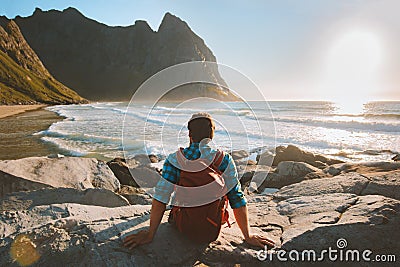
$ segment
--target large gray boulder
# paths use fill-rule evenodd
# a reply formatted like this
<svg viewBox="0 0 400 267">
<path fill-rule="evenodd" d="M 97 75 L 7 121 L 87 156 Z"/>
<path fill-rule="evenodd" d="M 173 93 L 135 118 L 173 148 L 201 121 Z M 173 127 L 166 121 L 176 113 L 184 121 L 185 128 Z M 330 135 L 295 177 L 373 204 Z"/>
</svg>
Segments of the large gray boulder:
<svg viewBox="0 0 400 267">
<path fill-rule="evenodd" d="M 139 187 L 139 186 L 134 179 L 131 174 L 129 170 L 129 168 L 133 168 L 138 166 L 141 164 L 140 163 L 133 159 L 127 162 L 126 163 L 126 159 L 122 158 L 116 158 L 106 163 L 107 164 L 113 172 L 121 184 L 122 185 L 126 185 L 135 187 Z"/>
<path fill-rule="evenodd" d="M 307 174 L 313 172 L 318 172 L 321 170 L 309 164 L 302 162 L 287 161 L 283 161 L 278 164 L 276 171 L 279 175 L 285 176 L 296 177 L 303 177 Z"/>
<path fill-rule="evenodd" d="M 238 175 L 239 180 L 240 178 L 241 185 L 243 189 L 249 186 L 253 178 L 254 178 L 254 182 L 256 180 L 264 179 L 267 175 L 273 171 L 273 169 L 267 166 L 263 165 L 238 165 L 237 167 Z M 253 176 L 257 175 L 257 177 Z"/>
<path fill-rule="evenodd" d="M 0 199 L 4 197 L 7 194 L 15 192 L 35 190 L 45 188 L 52 188 L 49 185 L 42 183 L 32 181 L 15 176 L 2 171 L 0 171 Z"/>
<path fill-rule="evenodd" d="M 362 195 L 370 195 L 377 194 L 396 199 L 400 200 L 400 171 L 392 171 L 387 173 L 370 175 L 366 174 L 370 179 L 370 181 L 362 192 Z"/>
<path fill-rule="evenodd" d="M 100 188 L 90 188 L 85 190 L 81 190 L 72 188 L 50 188 L 46 189 L 42 189 L 34 191 L 24 192 L 18 192 L 8 195 L 0 200 L 0 211 L 13 210 L 25 210 L 36 206 L 45 205 L 69 203 L 74 203 L 97 206 L 110 207 L 128 206 L 129 204 L 128 200 L 122 196 L 108 190 Z"/>
<path fill-rule="evenodd" d="M 63 158 L 30 157 L 16 160 L 6 160 L 0 161 L 0 170 L 7 173 L 30 181 L 42 183 L 54 187 L 64 187 L 80 189 L 95 188 L 103 188 L 114 191 L 119 190 L 120 184 L 118 180 L 105 162 L 92 158 L 63 157 Z"/>
<path fill-rule="evenodd" d="M 146 155 L 140 154 L 131 159 L 116 158 L 106 163 L 111 169 L 115 175 L 122 185 L 137 187 L 154 187 L 161 177 L 160 172 L 162 171 L 152 166 L 148 156 Z"/>
<path fill-rule="evenodd" d="M 275 197 L 281 199 L 285 199 L 294 197 L 309 196 L 313 196 L 334 193 L 348 193 L 353 194 L 360 195 L 365 188 L 369 182 L 369 179 L 366 177 L 356 173 L 349 173 L 349 174 L 337 176 L 335 177 L 309 180 L 305 180 L 299 183 L 289 185 L 281 188 L 275 195 Z"/>
<path fill-rule="evenodd" d="M 259 186 L 257 191 L 262 192 L 266 188 L 281 188 L 285 186 L 298 183 L 304 180 L 312 179 L 316 179 L 328 176 L 319 169 L 309 164 L 303 162 L 283 161 L 278 164 L 276 169 L 272 172 L 265 173 L 265 179 Z"/>
<path fill-rule="evenodd" d="M 324 168 L 328 165 L 343 163 L 343 161 L 338 160 L 325 157 L 321 155 L 317 155 L 307 151 L 304 151 L 297 147 L 293 145 L 288 145 L 287 147 L 283 146 L 278 146 L 275 151 L 275 156 L 272 163 L 273 166 L 277 166 L 280 162 L 285 161 L 289 161 L 304 162 L 316 167 L 320 168 Z M 268 158 L 267 154 L 264 158 Z M 263 156 L 260 157 L 263 158 Z M 270 152 L 265 152 L 268 153 Z"/>
<path fill-rule="evenodd" d="M 137 182 L 140 187 L 150 188 L 155 187 L 155 186 L 158 182 L 160 180 L 161 176 L 157 170 L 151 167 L 147 166 L 142 166 L 142 165 L 135 168 L 130 168 L 130 173 L 135 181 Z"/>
</svg>

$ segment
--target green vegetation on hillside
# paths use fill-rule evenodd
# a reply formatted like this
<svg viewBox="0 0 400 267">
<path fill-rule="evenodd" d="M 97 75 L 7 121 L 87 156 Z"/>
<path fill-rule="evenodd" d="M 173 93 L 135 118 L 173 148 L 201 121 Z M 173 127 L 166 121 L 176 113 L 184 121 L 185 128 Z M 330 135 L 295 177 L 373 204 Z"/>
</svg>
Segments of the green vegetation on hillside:
<svg viewBox="0 0 400 267">
<path fill-rule="evenodd" d="M 20 66 L 5 53 L 0 50 L 0 104 L 29 104 L 34 103 L 57 104 L 64 104 L 88 102 L 83 98 L 81 97 L 75 92 L 54 79 L 53 77 L 41 78 L 37 76 Z"/>
</svg>

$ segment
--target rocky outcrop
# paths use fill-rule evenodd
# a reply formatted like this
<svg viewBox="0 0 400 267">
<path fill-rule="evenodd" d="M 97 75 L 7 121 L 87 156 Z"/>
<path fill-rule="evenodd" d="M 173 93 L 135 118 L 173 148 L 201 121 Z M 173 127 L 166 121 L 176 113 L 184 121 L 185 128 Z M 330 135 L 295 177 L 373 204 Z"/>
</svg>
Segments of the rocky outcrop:
<svg viewBox="0 0 400 267">
<path fill-rule="evenodd" d="M 380 161 L 375 162 L 367 162 L 351 163 L 347 163 L 335 164 L 324 169 L 323 171 L 334 176 L 342 173 L 355 172 L 363 174 L 373 173 L 386 172 L 400 169 L 400 163 L 396 162 Z"/>
<path fill-rule="evenodd" d="M 324 168 L 328 165 L 343 163 L 343 161 L 328 158 L 324 156 L 320 155 L 316 155 L 310 152 L 301 150 L 301 149 L 293 145 L 288 145 L 287 147 L 281 146 L 276 147 L 275 151 L 275 155 L 272 155 L 270 151 L 266 151 L 265 153 L 260 155 L 259 158 L 265 160 L 263 161 L 268 161 L 268 159 L 272 159 L 272 165 L 277 166 L 280 162 L 285 161 L 289 161 L 302 162 L 307 163 L 315 167 L 320 168 Z M 263 162 L 259 162 L 259 164 L 263 164 Z"/>
<path fill-rule="evenodd" d="M 252 187 L 261 194 L 266 188 L 280 188 L 307 180 L 326 178 L 348 173 L 354 173 L 365 174 L 367 179 L 372 174 L 377 175 L 391 171 L 400 169 L 399 163 L 386 161 L 374 162 L 338 163 L 338 160 L 328 158 L 321 155 L 315 155 L 309 152 L 302 150 L 294 146 L 290 145 L 286 147 L 281 146 L 276 148 L 278 160 L 274 160 L 274 155 L 269 151 L 265 151 L 257 156 L 257 165 L 249 164 L 247 160 L 237 160 L 249 156 L 242 151 L 234 151 L 233 155 L 237 158 L 236 163 L 239 176 L 243 190 L 249 186 L 253 179 L 263 180 Z M 297 161 L 282 161 L 287 158 L 299 160 Z M 384 195 L 393 198 L 393 193 Z M 275 164 L 271 167 L 267 164 L 271 164 Z"/>
<path fill-rule="evenodd" d="M 103 188 L 115 191 L 120 190 L 120 183 L 108 166 L 104 162 L 91 158 L 78 158 L 74 157 L 54 158 L 32 157 L 30 158 L 26 158 L 14 160 L 8 160 L 0 161 L 0 170 L 4 172 L 27 180 L 44 184 L 54 187 L 64 187 L 80 189 L 95 188 Z"/>
<path fill-rule="evenodd" d="M 75 92 L 57 81 L 48 71 L 45 67 L 42 62 L 26 41 L 15 21 L 0 16 L 0 59 L 2 70 L 0 73 L 0 83 L 1 87 L 0 94 L 0 104 L 22 104 L 41 103 L 56 104 L 83 103 L 87 101 L 81 97 Z"/>
<path fill-rule="evenodd" d="M 164 215 L 159 229 L 152 243 L 130 250 L 122 246 L 122 240 L 125 236 L 148 226 L 150 217 L 150 205 L 129 205 L 126 199 L 108 190 L 100 189 L 46 188 L 35 191 L 12 193 L 0 200 L 0 266 L 33 263 L 37 266 L 61 265 L 66 266 L 118 265 L 125 266 L 232 266 L 236 264 L 255 266 L 280 266 L 281 262 L 275 257 L 273 262 L 264 262 L 256 257 L 260 254 L 260 248 L 250 246 L 243 242 L 243 238 L 231 210 L 229 210 L 232 227 L 223 226 L 219 238 L 210 244 L 193 244 L 180 235 L 175 228 L 167 223 L 168 213 Z M 374 172 L 361 174 L 354 171 L 334 176 L 305 180 L 283 187 L 275 193 L 247 195 L 249 222 L 254 234 L 265 234 L 276 243 L 275 251 L 284 251 L 287 255 L 294 250 L 300 252 L 313 250 L 319 259 L 323 250 L 332 249 L 345 251 L 357 249 L 361 253 L 367 249 L 372 251 L 371 259 L 376 254 L 399 255 L 400 251 L 398 226 L 400 222 L 399 169 L 387 172 Z M 149 198 L 142 189 L 123 186 L 118 193 L 127 197 L 133 196 L 129 203 L 150 203 Z M 305 175 L 322 172 L 306 164 L 299 164 L 302 168 L 315 171 Z M 284 162 L 277 171 L 269 174 L 278 175 L 287 169 Z M 322 262 L 328 265 L 332 264 L 326 254 Z M 293 262 L 289 259 L 285 264 L 291 267 Z M 362 265 L 370 264 L 361 259 Z M 258 166 L 250 165 L 246 167 L 254 168 Z M 290 170 L 286 174 L 294 174 Z"/>
<path fill-rule="evenodd" d="M 326 177 L 331 175 L 325 173 L 319 169 L 308 164 L 303 162 L 285 161 L 281 161 L 275 169 L 264 165 L 249 165 L 245 166 L 239 165 L 238 168 L 239 176 L 243 187 L 244 186 L 249 186 L 251 179 L 259 180 L 257 188 L 253 188 L 259 192 L 261 192 L 266 188 L 279 188 L 300 182 L 304 180 L 312 179 L 316 179 Z"/>
<path fill-rule="evenodd" d="M 285 176 L 296 177 L 303 177 L 308 174 L 313 172 L 317 172 L 321 171 L 319 169 L 308 164 L 303 162 L 285 161 L 283 161 L 278 164 L 276 171 L 279 175 Z"/>
<path fill-rule="evenodd" d="M 0 217 L 0 265 L 7 265 L 22 259 L 36 261 L 36 265 L 45 266 L 57 263 L 61 265 L 100 265 L 167 266 L 174 265 L 185 266 L 200 265 L 215 266 L 240 264 L 262 266 L 266 263 L 257 259 L 259 248 L 249 246 L 243 243 L 240 231 L 232 216 L 230 220 L 232 224 L 232 228 L 224 227 L 217 241 L 203 245 L 193 244 L 181 236 L 167 221 L 167 214 L 163 217 L 162 222 L 153 242 L 130 251 L 122 246 L 122 239 L 128 234 L 148 226 L 150 205 L 135 205 L 110 208 L 71 203 L 69 204 L 34 205 L 19 211 L 3 211 Z M 273 196 L 254 195 L 248 198 L 248 206 L 252 231 L 259 234 L 265 233 L 278 244 L 275 250 L 285 250 L 287 254 L 293 249 L 299 251 L 312 249 L 318 253 L 330 247 L 337 249 L 337 241 L 345 239 L 348 244 L 344 249 L 372 250 L 376 254 L 381 253 L 397 255 L 400 251 L 398 225 L 400 221 L 400 201 L 377 195 L 360 196 L 352 193 L 317 190 L 315 194 L 300 195 L 294 192 L 284 199 Z M 13 246 L 31 246 L 31 250 L 26 249 L 16 256 L 11 251 Z M 320 179 L 319 184 L 327 183 L 328 179 Z M 358 178 L 354 176 L 343 176 L 349 180 Z M 24 251 L 30 251 L 29 255 L 23 254 Z M 30 257 L 36 253 L 39 257 Z"/>
<path fill-rule="evenodd" d="M 123 27 L 111 27 L 85 17 L 77 10 L 73 8 L 68 8 L 62 11 L 51 10 L 43 12 L 37 8 L 32 16 L 24 18 L 16 17 L 15 20 L 30 45 L 37 53 L 46 66 L 55 77 L 65 84 L 73 88 L 81 95 L 91 100 L 129 100 L 134 92 L 145 80 L 164 68 L 180 63 L 195 61 L 207 61 L 216 62 L 216 58 L 201 38 L 194 33 L 185 22 L 170 13 L 166 13 L 157 31 L 153 31 L 145 21 L 136 21 L 134 25 Z M 178 93 L 171 94 L 169 98 L 182 98 L 186 95 L 208 96 L 220 99 L 231 100 L 237 99 L 229 91 L 220 88 L 205 86 L 195 86 L 186 88 Z M 204 74 L 222 85 L 226 85 L 216 68 L 204 63 Z"/>
</svg>

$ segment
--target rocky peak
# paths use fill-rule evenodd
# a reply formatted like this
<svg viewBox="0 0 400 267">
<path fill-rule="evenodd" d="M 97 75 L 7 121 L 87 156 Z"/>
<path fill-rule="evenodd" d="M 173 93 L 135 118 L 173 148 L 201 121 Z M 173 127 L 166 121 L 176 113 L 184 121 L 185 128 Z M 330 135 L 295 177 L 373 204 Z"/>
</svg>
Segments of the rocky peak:
<svg viewBox="0 0 400 267">
<path fill-rule="evenodd" d="M 36 7 L 33 13 L 33 16 L 43 13 L 43 10 L 41 8 L 37 7 Z"/>
<path fill-rule="evenodd" d="M 43 14 L 50 13 L 58 13 L 72 15 L 79 16 L 83 17 L 83 15 L 80 11 L 75 8 L 71 7 L 69 7 L 61 11 L 60 11 L 53 9 L 46 11 L 42 10 L 42 9 L 37 7 L 33 13 L 32 16 L 39 16 Z"/>
<path fill-rule="evenodd" d="M 158 32 L 169 31 L 174 30 L 172 31 L 183 30 L 187 30 L 191 31 L 191 30 L 187 23 L 181 20 L 181 19 L 174 15 L 168 12 L 164 15 L 164 16 L 160 25 L 158 29 Z"/>
<path fill-rule="evenodd" d="M 126 27 L 129 28 L 133 28 L 135 30 L 143 32 L 149 32 L 154 33 L 154 32 L 150 26 L 146 21 L 142 20 L 136 20 L 134 24 L 134 25 Z"/>
<path fill-rule="evenodd" d="M 82 16 L 84 15 L 77 9 L 73 7 L 69 7 L 65 9 L 61 12 L 67 14 L 72 14 Z"/>
</svg>

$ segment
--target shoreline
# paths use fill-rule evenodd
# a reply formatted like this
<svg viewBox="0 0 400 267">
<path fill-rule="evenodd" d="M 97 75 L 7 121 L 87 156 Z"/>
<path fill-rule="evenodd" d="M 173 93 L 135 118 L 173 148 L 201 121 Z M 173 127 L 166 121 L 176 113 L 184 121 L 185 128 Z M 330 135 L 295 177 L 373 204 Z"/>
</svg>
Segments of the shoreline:
<svg viewBox="0 0 400 267">
<path fill-rule="evenodd" d="M 42 104 L 38 104 L 36 105 L 0 105 L 0 119 L 6 118 L 11 116 L 20 114 L 25 112 L 38 110 L 41 109 L 49 105 Z"/>
<path fill-rule="evenodd" d="M 21 159 L 19 158 L 47 156 L 53 154 L 58 154 L 63 152 L 60 148 L 50 143 L 45 143 L 37 133 L 46 130 L 54 123 L 62 120 L 65 118 L 54 112 L 44 109 L 48 105 L 30 105 L 24 106 L 0 106 L 0 160 Z M 11 107 L 10 109 L 6 109 L 5 107 Z"/>
<path fill-rule="evenodd" d="M 75 154 L 71 151 L 69 146 L 59 146 L 53 142 L 52 134 L 47 137 L 49 141 L 45 141 L 40 138 L 48 134 L 34 134 L 48 129 L 54 123 L 61 121 L 66 118 L 53 111 L 45 109 L 50 106 L 42 104 L 40 105 L 26 105 L 0 106 L 0 147 L 3 153 L 0 153 L 0 160 L 9 159 L 15 159 L 36 156 L 44 156 L 52 154 L 62 154 L 66 156 L 73 156 L 87 158 L 95 158 L 107 161 L 111 160 L 117 156 L 104 155 L 103 151 L 95 152 L 79 155 Z M 398 153 L 392 149 L 374 150 L 376 149 L 368 149 L 358 152 L 342 150 L 336 152 L 326 153 L 317 150 L 304 147 L 294 143 L 293 145 L 298 147 L 305 151 L 348 162 L 375 161 L 389 160 Z M 246 152 L 250 155 L 259 154 L 266 147 L 259 147 Z M 281 144 L 276 144 L 277 147 L 290 145 L 292 143 L 283 143 Z M 26 144 L 34 142 L 34 146 L 29 149 Z M 269 150 L 274 149 L 272 146 Z M 242 149 L 238 148 L 233 151 Z"/>
</svg>

